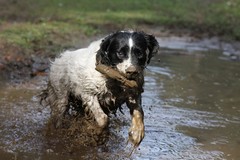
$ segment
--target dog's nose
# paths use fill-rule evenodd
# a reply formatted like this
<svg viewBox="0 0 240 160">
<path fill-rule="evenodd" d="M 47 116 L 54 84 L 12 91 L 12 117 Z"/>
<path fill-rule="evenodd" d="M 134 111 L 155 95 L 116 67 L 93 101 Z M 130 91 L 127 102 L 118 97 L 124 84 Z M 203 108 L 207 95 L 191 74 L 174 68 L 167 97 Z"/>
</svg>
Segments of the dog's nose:
<svg viewBox="0 0 240 160">
<path fill-rule="evenodd" d="M 137 67 L 133 66 L 131 66 L 126 69 L 126 74 L 129 75 L 135 75 L 139 72 L 138 71 Z"/>
</svg>

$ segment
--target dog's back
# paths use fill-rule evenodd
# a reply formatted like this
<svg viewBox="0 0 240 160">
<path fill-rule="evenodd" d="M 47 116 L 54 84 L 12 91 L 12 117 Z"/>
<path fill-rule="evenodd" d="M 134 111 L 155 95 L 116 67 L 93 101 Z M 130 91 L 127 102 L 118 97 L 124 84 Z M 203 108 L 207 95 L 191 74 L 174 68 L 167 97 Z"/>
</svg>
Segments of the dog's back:
<svg viewBox="0 0 240 160">
<path fill-rule="evenodd" d="M 67 51 L 61 54 L 62 55 L 58 58 L 52 63 L 49 75 L 49 80 L 53 86 L 54 84 L 56 88 L 60 88 L 64 87 L 65 90 L 68 90 L 76 95 L 82 94 L 84 92 L 99 92 L 99 91 L 95 89 L 100 88 L 104 85 L 104 78 L 100 73 L 95 70 L 96 58 L 96 53 L 99 48 L 100 42 L 102 41 L 96 41 L 92 43 L 91 43 L 88 48 L 85 48 L 74 51 Z M 65 86 L 66 86 L 68 87 L 66 89 Z"/>
</svg>

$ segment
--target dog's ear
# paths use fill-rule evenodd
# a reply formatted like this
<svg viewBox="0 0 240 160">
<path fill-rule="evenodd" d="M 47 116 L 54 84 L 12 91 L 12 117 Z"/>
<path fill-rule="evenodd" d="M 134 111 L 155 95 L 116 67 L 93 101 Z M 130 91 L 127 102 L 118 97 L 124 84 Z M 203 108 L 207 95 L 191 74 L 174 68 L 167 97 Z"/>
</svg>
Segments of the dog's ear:
<svg viewBox="0 0 240 160">
<path fill-rule="evenodd" d="M 149 51 L 148 59 L 147 63 L 149 64 L 152 57 L 159 52 L 159 47 L 160 49 L 158 41 L 156 39 L 153 35 L 149 35 L 144 33 L 145 38 L 147 42 L 147 46 Z"/>
<path fill-rule="evenodd" d="M 101 63 L 102 64 L 109 65 L 110 63 L 108 56 L 108 49 L 111 42 L 112 36 L 114 34 L 111 34 L 109 35 L 103 39 L 100 45 L 100 49 L 97 51 L 96 60 L 97 64 Z"/>
</svg>

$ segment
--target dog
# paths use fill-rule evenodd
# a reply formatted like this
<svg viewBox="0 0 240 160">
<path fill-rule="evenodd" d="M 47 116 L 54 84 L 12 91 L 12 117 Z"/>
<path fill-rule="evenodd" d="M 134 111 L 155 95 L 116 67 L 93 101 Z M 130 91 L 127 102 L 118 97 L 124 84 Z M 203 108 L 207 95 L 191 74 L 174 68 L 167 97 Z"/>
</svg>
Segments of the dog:
<svg viewBox="0 0 240 160">
<path fill-rule="evenodd" d="M 141 104 L 141 93 L 143 92 L 144 78 L 144 70 L 149 63 L 151 59 L 159 50 L 159 45 L 155 37 L 146 33 L 137 31 L 117 31 L 97 41 L 93 42 L 86 48 L 79 49 L 74 51 L 66 51 L 52 62 L 49 73 L 49 79 L 47 89 L 43 90 L 41 97 L 41 101 L 45 100 L 46 104 L 50 106 L 51 110 L 52 119 L 56 128 L 61 127 L 63 118 L 69 110 L 71 100 L 77 101 L 77 105 L 74 107 L 82 108 L 83 111 L 90 111 L 93 116 L 96 123 L 100 128 L 108 127 L 109 113 L 115 113 L 125 102 L 129 109 L 132 119 L 132 123 L 129 132 L 129 139 L 135 146 L 139 145 L 144 137 L 144 113 Z M 97 64 L 102 64 L 110 67 L 122 74 L 125 77 L 130 80 L 135 80 L 138 86 L 134 88 L 127 87 L 115 79 L 107 77 L 95 69 Z"/>
</svg>

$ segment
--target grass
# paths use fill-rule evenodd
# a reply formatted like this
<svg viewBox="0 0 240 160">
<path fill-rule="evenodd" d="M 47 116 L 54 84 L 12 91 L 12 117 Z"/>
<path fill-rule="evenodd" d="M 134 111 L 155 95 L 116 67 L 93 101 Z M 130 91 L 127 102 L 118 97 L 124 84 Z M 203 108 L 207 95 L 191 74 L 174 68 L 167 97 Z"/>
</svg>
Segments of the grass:
<svg viewBox="0 0 240 160">
<path fill-rule="evenodd" d="M 235 40 L 240 40 L 240 32 L 239 28 L 240 24 L 240 0 L 153 0 L 103 0 L 99 1 L 95 0 L 43 0 L 39 1 L 31 0 L 26 0 L 22 2 L 14 1 L 0 0 L 0 9 L 0 38 L 5 42 L 17 45 L 23 48 L 32 49 L 38 45 L 43 46 L 48 45 L 49 41 L 57 46 L 61 46 L 61 40 L 69 39 L 69 45 L 71 41 L 69 37 L 76 37 L 81 34 L 92 36 L 98 33 L 105 28 L 109 26 L 117 28 L 134 28 L 142 24 L 161 26 L 168 28 L 174 28 L 187 29 L 196 32 L 206 32 L 212 35 L 216 35 L 228 37 Z"/>
</svg>

